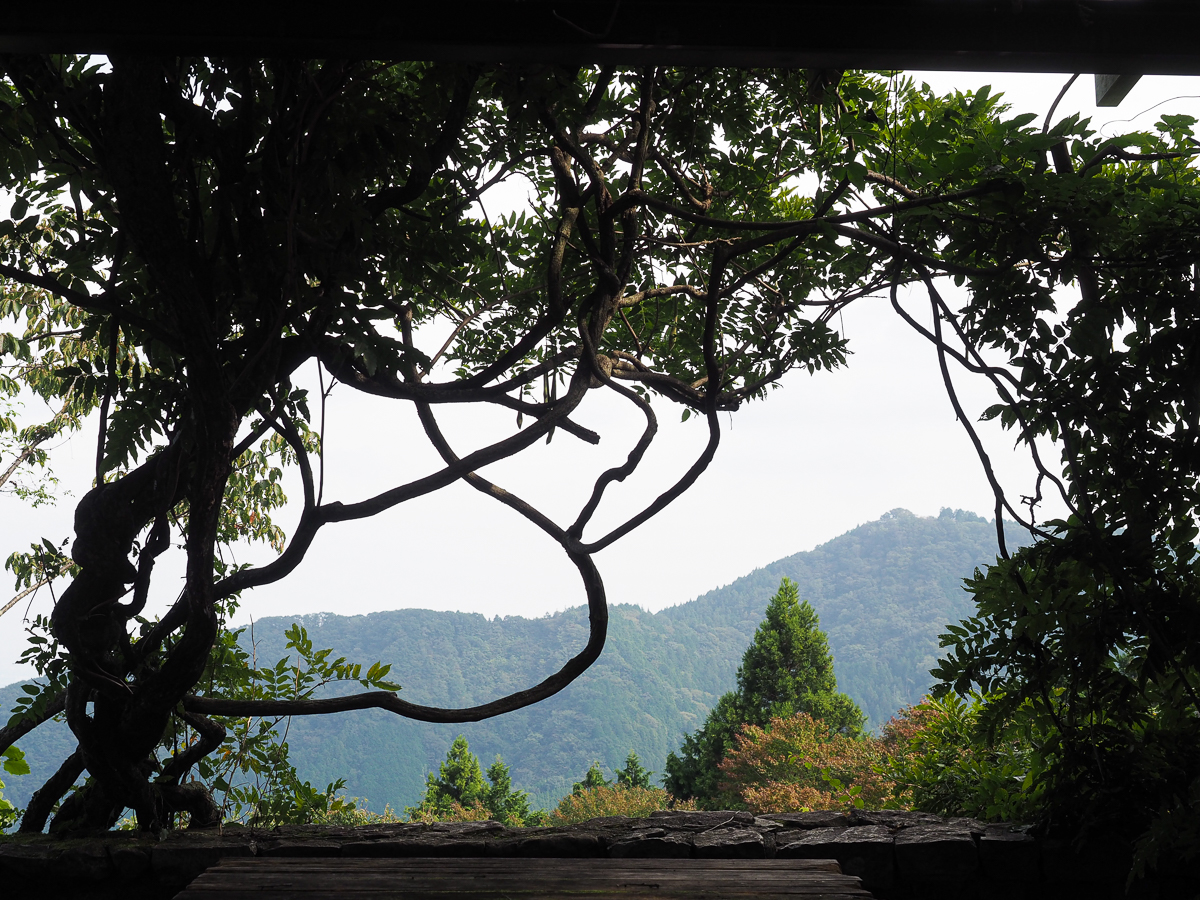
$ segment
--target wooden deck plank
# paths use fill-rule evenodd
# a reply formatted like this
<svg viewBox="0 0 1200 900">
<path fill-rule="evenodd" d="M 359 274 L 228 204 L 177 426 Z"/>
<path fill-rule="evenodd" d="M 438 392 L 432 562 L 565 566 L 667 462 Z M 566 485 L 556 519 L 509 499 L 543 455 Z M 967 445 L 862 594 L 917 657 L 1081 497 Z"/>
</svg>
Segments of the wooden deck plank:
<svg viewBox="0 0 1200 900">
<path fill-rule="evenodd" d="M 608 872 L 586 871 L 565 867 L 561 870 L 493 872 L 417 871 L 379 867 L 361 868 L 351 866 L 322 868 L 310 867 L 287 867 L 264 865 L 257 867 L 229 867 L 209 870 L 212 876 L 250 878 L 273 877 L 299 880 L 316 877 L 335 877 L 352 874 L 357 877 L 402 879 L 409 882 L 434 883 L 462 882 L 467 883 L 520 881 L 531 878 L 550 882 L 557 881 L 572 882 L 582 878 L 591 881 L 685 882 L 706 881 L 710 883 L 738 882 L 748 877 L 757 883 L 784 882 L 800 877 L 843 877 L 840 872 L 824 870 L 771 871 L 749 873 L 734 871 L 689 872 L 676 870 L 657 871 L 644 869 L 632 870 L 617 869 Z"/>
<path fill-rule="evenodd" d="M 757 884 L 787 883 L 801 877 L 845 877 L 838 871 L 827 868 L 808 867 L 791 871 L 765 871 L 749 874 L 736 870 L 710 870 L 696 872 L 646 869 L 584 870 L 567 867 L 558 870 L 492 871 L 463 872 L 449 869 L 417 871 L 378 866 L 366 867 L 347 866 L 331 867 L 308 866 L 302 867 L 261 865 L 230 867 L 210 871 L 213 878 L 270 878 L 297 881 L 353 876 L 357 878 L 385 879 L 413 884 L 430 884 L 459 885 L 469 886 L 484 883 L 520 883 L 533 879 L 540 884 L 570 887 L 582 880 L 592 883 L 680 883 L 739 884 L 748 877 Z"/>
<path fill-rule="evenodd" d="M 458 859 L 447 857 L 227 857 L 221 860 L 222 867 L 245 865 L 254 867 L 267 863 L 291 866 L 319 866 L 325 868 L 347 865 L 359 870 L 363 866 L 379 865 L 393 867 L 399 865 L 407 869 L 444 869 L 452 863 L 455 869 L 493 869 L 499 871 L 541 869 L 562 869 L 565 865 L 577 869 L 647 869 L 660 870 L 676 868 L 692 871 L 714 870 L 759 871 L 778 869 L 792 871 L 810 866 L 825 868 L 838 865 L 837 859 L 612 859 L 588 857 L 465 857 Z"/>
<path fill-rule="evenodd" d="M 361 891 L 351 888 L 343 887 L 331 892 L 265 891 L 231 888 L 219 893 L 193 894 L 187 891 L 178 898 L 209 900 L 315 900 L 322 897 L 331 900 L 454 900 L 464 895 L 442 894 L 416 894 L 400 891 Z M 757 892 L 723 895 L 707 895 L 713 897 L 726 896 L 733 900 L 852 900 L 871 900 L 872 895 L 863 890 L 836 887 L 827 889 L 819 888 L 803 893 L 780 894 Z M 523 895 L 507 893 L 469 895 L 482 900 L 504 900 L 515 896 L 553 900 L 560 897 L 570 900 L 581 898 L 588 900 L 627 900 L 638 895 L 622 892 L 613 894 L 561 895 L 550 893 L 534 893 Z M 656 894 L 653 896 L 680 900 L 697 895 L 688 893 L 675 894 Z"/>
<path fill-rule="evenodd" d="M 410 880 L 384 876 L 366 877 L 352 873 L 296 878 L 273 877 L 269 874 L 231 878 L 196 880 L 195 890 L 219 890 L 230 884 L 262 890 L 272 889 L 305 890 L 330 889 L 343 884 L 351 884 L 358 890 L 403 890 L 411 892 L 469 894 L 502 892 L 529 893 L 534 891 L 567 894 L 585 894 L 614 891 L 641 893 L 685 892 L 699 895 L 741 893 L 760 891 L 785 893 L 813 883 L 828 886 L 846 885 L 850 880 L 844 876 L 824 875 L 785 880 L 762 881 L 758 879 L 701 884 L 695 880 L 641 879 L 581 880 L 559 879 L 552 881 L 540 879 L 489 879 L 472 883 L 459 880 L 448 880 L 444 883 L 428 880 Z"/>
<path fill-rule="evenodd" d="M 333 858 L 230 858 L 204 872 L 176 900 L 312 900 L 325 897 L 352 900 L 533 900 L 633 900 L 644 897 L 711 900 L 867 900 L 872 896 L 862 888 L 860 879 L 843 875 L 835 860 L 629 860 L 550 858 L 509 859 Z"/>
<path fill-rule="evenodd" d="M 766 866 L 757 861 L 737 865 L 707 866 L 691 860 L 664 861 L 670 864 L 646 865 L 644 860 L 628 866 L 622 861 L 603 860 L 587 861 L 600 864 L 578 865 L 576 860 L 564 859 L 540 861 L 475 861 L 483 864 L 461 865 L 444 860 L 438 865 L 413 865 L 407 860 L 384 859 L 292 858 L 227 859 L 209 872 L 219 874 L 272 872 L 282 876 L 304 877 L 325 873 L 379 873 L 412 879 L 480 878 L 571 878 L 628 879 L 632 878 L 725 880 L 751 877 L 757 880 L 790 879 L 802 874 L 827 874 L 841 876 L 840 868 L 835 860 L 805 860 L 783 861 L 792 865 Z"/>
</svg>

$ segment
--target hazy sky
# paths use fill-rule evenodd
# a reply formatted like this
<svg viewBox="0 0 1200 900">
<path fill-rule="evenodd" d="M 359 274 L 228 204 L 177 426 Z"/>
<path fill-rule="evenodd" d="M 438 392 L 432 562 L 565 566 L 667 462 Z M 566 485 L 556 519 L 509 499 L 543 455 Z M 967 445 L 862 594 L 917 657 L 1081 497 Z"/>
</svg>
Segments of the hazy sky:
<svg viewBox="0 0 1200 900">
<path fill-rule="evenodd" d="M 992 516 L 993 502 L 976 456 L 948 404 L 930 347 L 896 317 L 885 299 L 856 301 L 839 322 L 854 353 L 847 368 L 830 373 L 792 374 L 766 399 L 724 418 L 721 448 L 705 475 L 669 509 L 596 557 L 612 603 L 633 603 L 655 610 L 691 599 L 776 559 L 815 546 L 899 506 L 929 516 L 948 506 Z M 412 607 L 534 617 L 584 602 L 574 569 L 554 544 L 501 505 L 460 484 L 365 522 L 326 526 L 297 572 L 283 582 L 246 594 L 241 618 L 320 612 L 347 614 Z M 331 398 L 327 428 L 326 499 L 351 500 L 426 473 L 437 466 L 410 407 L 368 398 L 342 387 Z M 603 391 L 594 391 L 574 418 L 605 436 L 598 448 L 559 432 L 551 443 L 485 470 L 488 477 L 569 523 L 586 496 L 595 473 L 622 459 L 640 431 L 640 419 Z M 54 448 L 54 466 L 72 496 L 51 509 L 30 510 L 10 495 L 0 495 L 0 556 L 45 536 L 58 541 L 70 534 L 74 502 L 87 488 L 94 457 L 94 429 Z M 590 536 L 639 509 L 688 467 L 707 436 L 701 421 L 679 422 L 679 408 L 660 403 L 661 433 L 636 478 L 612 489 Z M 1117 109 L 1096 110 L 1091 76 L 1082 76 L 1060 104 L 1056 119 L 1076 110 L 1113 125 L 1104 132 L 1150 127 L 1164 111 L 1200 116 L 1200 79 L 1145 77 Z M 990 86 L 1004 92 L 1016 111 L 1045 113 L 1067 76 L 964 73 L 917 73 L 939 91 Z M 452 410 L 443 414 L 447 435 L 460 453 L 512 427 L 511 417 Z M 1028 465 L 997 428 L 980 426 L 998 471 L 1012 498 L 1032 491 Z M 24 601 L 0 619 L 0 685 L 27 675 L 15 662 L 23 641 Z M 964 405 L 975 414 L 995 401 L 987 390 L 964 375 L 956 379 Z M 173 599 L 169 564 L 157 576 L 152 613 Z M 29 608 L 29 615 L 50 612 L 51 597 L 43 590 Z M 0 606 L 14 593 L 7 572 L 0 579 Z"/>
</svg>

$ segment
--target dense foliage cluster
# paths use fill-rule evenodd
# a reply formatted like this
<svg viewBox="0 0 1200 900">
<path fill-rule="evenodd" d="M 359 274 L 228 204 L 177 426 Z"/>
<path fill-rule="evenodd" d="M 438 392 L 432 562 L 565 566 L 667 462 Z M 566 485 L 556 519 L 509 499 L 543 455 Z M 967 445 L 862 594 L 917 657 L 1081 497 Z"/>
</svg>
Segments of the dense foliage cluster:
<svg viewBox="0 0 1200 900">
<path fill-rule="evenodd" d="M 1065 138 L 1050 146 L 1047 161 L 1024 182 L 1025 193 L 1003 226 L 963 222 L 948 237 L 970 256 L 995 264 L 1018 255 L 1030 261 L 971 278 L 970 303 L 949 320 L 970 347 L 1003 350 L 1009 369 L 975 365 L 995 383 L 1000 402 L 990 410 L 1032 451 L 1041 474 L 1025 520 L 1038 540 L 981 570 L 967 583 L 978 612 L 944 636 L 947 657 L 936 670 L 940 697 L 977 691 L 985 698 L 978 717 L 989 744 L 1000 746 L 1007 731 L 1017 728 L 1028 742 L 1039 824 L 1068 833 L 1140 835 L 1142 860 L 1152 861 L 1159 851 L 1198 853 L 1200 829 L 1200 556 L 1196 548 L 1200 510 L 1200 353 L 1200 174 L 1195 165 L 1194 119 L 1164 115 L 1154 134 L 1096 141 L 1084 122 L 1059 123 Z M 1056 493 L 1069 512 L 1064 519 L 1037 524 L 1034 515 L 1042 489 Z M 1035 439 L 1056 441 L 1061 457 L 1061 479 L 1036 456 Z M 1005 493 L 997 489 L 997 502 L 1016 514 Z M 944 303 L 930 286 L 932 303 Z"/>
<path fill-rule="evenodd" d="M 970 816 L 981 820 L 1020 823 L 1035 823 L 1043 809 L 1045 785 L 1033 749 L 1044 736 L 1031 734 L 1017 722 L 989 735 L 981 726 L 980 716 L 987 706 L 978 696 L 965 699 L 951 694 L 940 700 L 930 699 L 901 711 L 889 725 L 887 736 L 893 746 L 883 769 L 895 783 L 894 800 L 898 804 L 945 816 Z"/>
<path fill-rule="evenodd" d="M 654 812 L 668 809 L 683 811 L 696 810 L 695 804 L 690 801 L 679 801 L 665 790 L 655 787 L 627 787 L 619 785 L 601 785 L 576 794 L 571 794 L 564 797 L 550 814 L 549 823 L 553 825 L 567 825 L 607 816 L 647 817 Z"/>
<path fill-rule="evenodd" d="M 720 766 L 724 791 L 743 807 L 760 813 L 820 809 L 914 809 L 948 817 L 967 816 L 984 821 L 1033 824 L 1043 812 L 1044 787 L 1033 750 L 1037 739 L 1014 725 L 989 736 L 979 724 L 985 704 L 978 696 L 968 700 L 952 695 L 943 700 L 927 699 L 899 711 L 876 735 L 867 734 L 854 738 L 830 733 L 823 723 L 804 714 L 772 720 L 766 727 L 744 725 Z"/>
</svg>

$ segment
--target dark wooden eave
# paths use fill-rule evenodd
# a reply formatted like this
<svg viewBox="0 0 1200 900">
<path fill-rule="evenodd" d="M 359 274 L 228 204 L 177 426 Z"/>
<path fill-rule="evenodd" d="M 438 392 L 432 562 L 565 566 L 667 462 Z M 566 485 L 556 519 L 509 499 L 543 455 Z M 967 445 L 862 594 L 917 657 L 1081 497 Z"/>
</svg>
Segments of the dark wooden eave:
<svg viewBox="0 0 1200 900">
<path fill-rule="evenodd" d="M 0 52 L 147 52 L 177 54 L 338 56 L 482 61 L 763 66 L 1165 74 L 1200 74 L 1200 0 L 722 0 L 421 0 L 395 0 L 385 5 L 326 2 L 320 5 L 203 3 L 108 4 L 93 2 L 9 3 L 0 19 Z"/>
</svg>

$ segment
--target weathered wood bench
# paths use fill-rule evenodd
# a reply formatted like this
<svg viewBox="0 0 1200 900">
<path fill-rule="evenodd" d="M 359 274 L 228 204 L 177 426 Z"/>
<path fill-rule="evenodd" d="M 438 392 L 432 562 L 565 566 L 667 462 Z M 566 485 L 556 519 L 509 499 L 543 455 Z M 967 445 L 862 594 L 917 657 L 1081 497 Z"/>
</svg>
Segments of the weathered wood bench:
<svg viewBox="0 0 1200 900">
<path fill-rule="evenodd" d="M 406 859 L 248 857 L 224 859 L 193 881 L 175 900 L 315 900 L 326 897 L 341 900 L 525 900 L 559 898 L 566 900 L 632 900 L 645 897 L 672 898 L 783 900 L 868 900 L 873 896 L 862 888 L 860 878 L 844 875 L 835 860 L 566 859 L 562 858 L 492 859 L 410 858 Z"/>
</svg>

